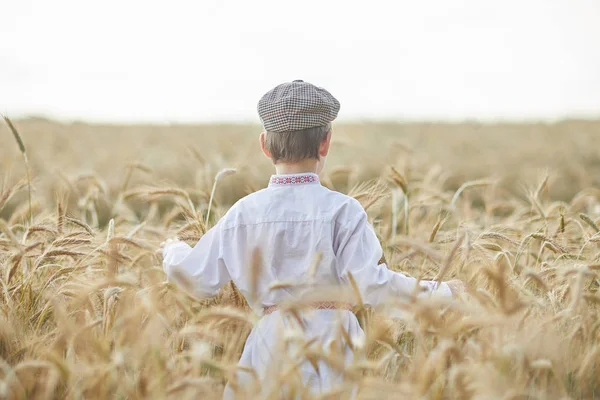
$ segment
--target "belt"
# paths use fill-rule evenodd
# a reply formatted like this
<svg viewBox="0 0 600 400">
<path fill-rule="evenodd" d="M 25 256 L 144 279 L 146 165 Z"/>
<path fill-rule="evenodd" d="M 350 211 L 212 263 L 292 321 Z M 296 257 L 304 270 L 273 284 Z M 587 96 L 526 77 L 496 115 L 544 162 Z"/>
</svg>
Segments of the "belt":
<svg viewBox="0 0 600 400">
<path fill-rule="evenodd" d="M 327 301 L 323 301 L 319 302 L 315 302 L 310 304 L 310 308 L 320 310 L 345 310 L 352 311 L 353 309 L 352 304 L 348 303 L 341 302 Z M 278 310 L 280 308 L 276 305 L 272 305 L 270 306 L 265 306 L 263 309 L 263 315 L 267 315 L 272 313 Z"/>
</svg>

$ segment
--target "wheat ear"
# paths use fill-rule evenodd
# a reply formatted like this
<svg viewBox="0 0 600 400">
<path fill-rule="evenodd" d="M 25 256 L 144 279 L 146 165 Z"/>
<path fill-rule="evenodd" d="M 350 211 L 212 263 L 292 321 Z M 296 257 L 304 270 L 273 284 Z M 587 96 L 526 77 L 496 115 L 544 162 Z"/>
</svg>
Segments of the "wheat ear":
<svg viewBox="0 0 600 400">
<path fill-rule="evenodd" d="M 408 192 L 408 183 L 404 176 L 399 173 L 393 166 L 390 166 L 391 174 L 391 179 L 396 186 L 402 191 L 403 195 L 404 214 L 405 222 L 405 232 L 407 236 L 409 233 L 409 215 Z M 394 203 L 396 200 L 396 196 L 392 196 Z M 397 217 L 394 213 L 394 222 Z M 394 195 L 398 194 L 393 192 Z M 393 233 L 395 234 L 395 229 Z"/>
<path fill-rule="evenodd" d="M 593 228 L 596 233 L 600 232 L 600 229 L 592 219 L 587 215 L 583 213 L 579 214 L 580 219 L 587 223 L 589 226 Z"/>
</svg>

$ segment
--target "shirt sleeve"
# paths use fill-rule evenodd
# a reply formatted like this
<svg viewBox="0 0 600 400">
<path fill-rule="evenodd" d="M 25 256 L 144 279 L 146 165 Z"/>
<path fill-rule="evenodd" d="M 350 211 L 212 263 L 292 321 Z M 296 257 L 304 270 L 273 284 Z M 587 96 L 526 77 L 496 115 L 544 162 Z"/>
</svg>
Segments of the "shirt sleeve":
<svg viewBox="0 0 600 400">
<path fill-rule="evenodd" d="M 222 286 L 231 280 L 229 272 L 223 258 L 223 234 L 222 223 L 219 222 L 203 236 L 193 248 L 183 242 L 176 242 L 165 247 L 163 251 L 163 268 L 169 280 L 177 283 L 191 294 L 199 298 L 204 298 L 216 296 Z"/>
<path fill-rule="evenodd" d="M 375 306 L 392 297 L 403 299 L 408 299 L 414 292 L 418 280 L 388 269 L 383 259 L 383 250 L 373 228 L 368 222 L 366 213 L 359 204 L 360 209 L 357 218 L 345 229 L 341 229 L 336 256 L 342 279 L 347 278 L 348 273 L 352 274 L 360 291 L 364 304 Z M 429 296 L 433 294 L 448 297 L 453 296 L 449 287 L 445 282 L 438 286 L 435 281 L 420 281 L 419 297 Z"/>
</svg>

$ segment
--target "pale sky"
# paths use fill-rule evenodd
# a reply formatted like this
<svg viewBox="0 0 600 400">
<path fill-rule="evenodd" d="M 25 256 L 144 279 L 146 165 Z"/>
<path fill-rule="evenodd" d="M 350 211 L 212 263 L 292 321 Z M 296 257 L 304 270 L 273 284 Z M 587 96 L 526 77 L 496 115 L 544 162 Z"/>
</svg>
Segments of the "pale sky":
<svg viewBox="0 0 600 400">
<path fill-rule="evenodd" d="M 257 121 L 256 104 L 262 94 L 280 82 L 301 79 L 329 89 L 341 102 L 340 119 L 353 120 L 367 118 L 406 119 L 553 119 L 574 116 L 600 117 L 600 0 L 306 0 L 293 2 L 280 0 L 173 0 L 169 1 L 127 0 L 0 0 L 0 111 L 16 117 L 31 114 L 67 119 L 133 122 Z"/>
</svg>

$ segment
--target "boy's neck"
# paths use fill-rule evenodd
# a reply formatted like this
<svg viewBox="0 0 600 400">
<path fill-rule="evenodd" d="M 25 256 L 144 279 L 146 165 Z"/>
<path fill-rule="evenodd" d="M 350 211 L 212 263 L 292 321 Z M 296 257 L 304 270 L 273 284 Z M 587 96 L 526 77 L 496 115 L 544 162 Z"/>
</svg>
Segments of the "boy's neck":
<svg viewBox="0 0 600 400">
<path fill-rule="evenodd" d="M 317 169 L 318 161 L 310 159 L 308 160 L 304 160 L 300 162 L 294 163 L 282 163 L 280 162 L 275 165 L 276 172 L 278 175 L 291 174 L 312 173 L 316 173 Z"/>
</svg>

